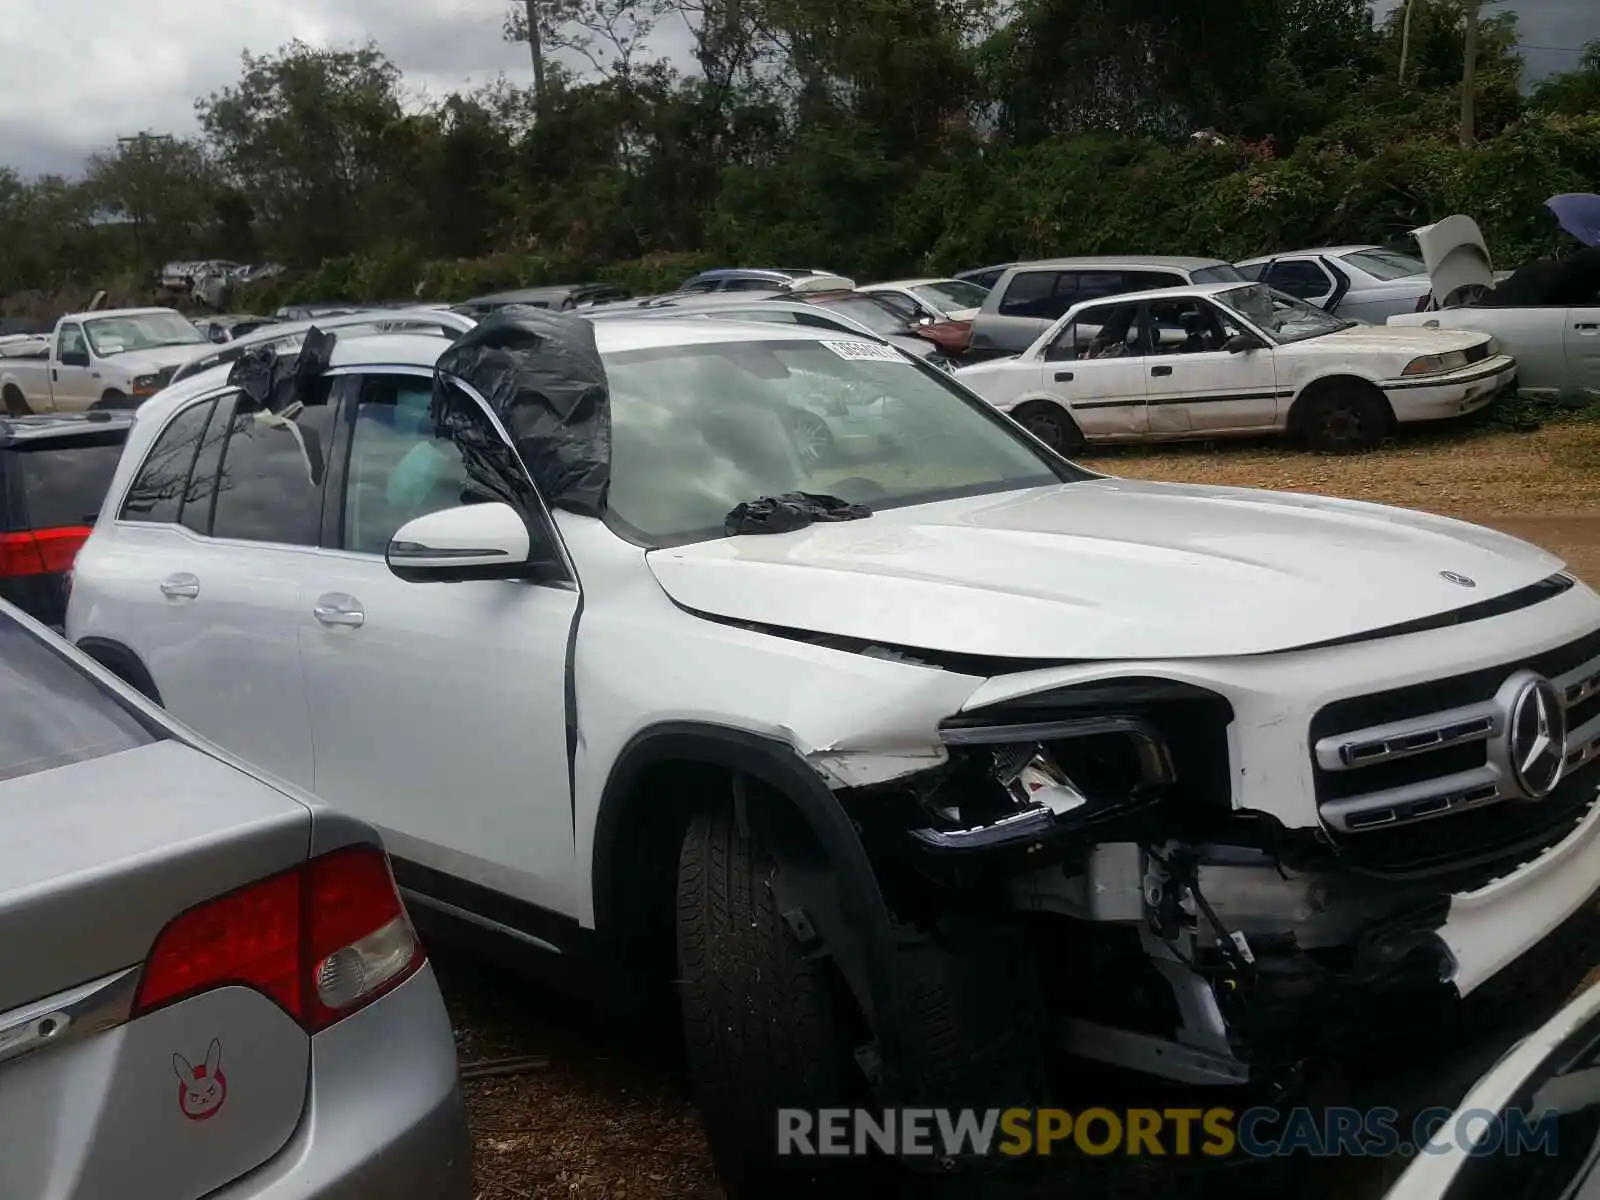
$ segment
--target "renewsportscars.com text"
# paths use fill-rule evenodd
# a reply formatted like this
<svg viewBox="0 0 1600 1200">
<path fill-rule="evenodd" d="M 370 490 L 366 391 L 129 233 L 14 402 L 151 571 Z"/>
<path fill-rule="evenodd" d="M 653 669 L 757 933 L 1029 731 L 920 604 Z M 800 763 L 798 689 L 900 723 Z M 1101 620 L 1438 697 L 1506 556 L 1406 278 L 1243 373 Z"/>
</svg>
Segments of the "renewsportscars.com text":
<svg viewBox="0 0 1600 1200">
<path fill-rule="evenodd" d="M 1411 1119 L 1392 1108 L 1273 1109 L 1136 1108 L 1115 1110 L 1097 1107 L 1074 1111 L 1062 1109 L 949 1110 L 932 1108 L 783 1110 L 778 1113 L 777 1142 L 779 1155 L 812 1156 L 888 1155 L 950 1157 L 1000 1155 L 1016 1157 L 1079 1154 L 1092 1156 L 1169 1157 L 1378 1157 L 1449 1153 L 1455 1147 L 1475 1156 L 1557 1154 L 1556 1114 L 1509 1111 L 1426 1109 Z"/>
</svg>

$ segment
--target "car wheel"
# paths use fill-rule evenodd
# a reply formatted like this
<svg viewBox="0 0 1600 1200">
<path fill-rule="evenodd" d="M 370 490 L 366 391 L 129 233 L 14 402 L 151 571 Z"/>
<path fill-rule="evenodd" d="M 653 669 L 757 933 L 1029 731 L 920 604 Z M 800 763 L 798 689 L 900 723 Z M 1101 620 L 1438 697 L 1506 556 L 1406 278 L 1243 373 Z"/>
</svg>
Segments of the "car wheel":
<svg viewBox="0 0 1600 1200">
<path fill-rule="evenodd" d="M 771 880 L 784 869 L 781 857 L 757 845 L 750 830 L 741 829 L 731 802 L 696 816 L 690 823 L 680 849 L 676 903 L 676 931 L 680 1003 L 689 1071 L 719 1177 L 729 1197 L 815 1194 L 824 1185 L 834 1194 L 853 1180 L 847 1163 L 776 1154 L 777 1110 L 784 1108 L 816 1109 L 849 1106 L 857 1090 L 844 992 L 825 960 L 808 957 L 779 912 Z"/>
<path fill-rule="evenodd" d="M 14 386 L 7 386 L 4 390 L 3 398 L 7 414 L 11 416 L 25 416 L 33 414 L 31 408 L 22 392 Z"/>
<path fill-rule="evenodd" d="M 828 460 L 834 455 L 835 447 L 831 432 L 822 417 L 810 412 L 800 412 L 791 418 L 790 426 L 797 452 L 802 462 L 808 466 Z"/>
<path fill-rule="evenodd" d="M 1059 405 L 1046 401 L 1036 401 L 1020 407 L 1011 414 L 1015 420 L 1052 450 L 1068 456 L 1082 452 L 1086 446 L 1085 439 L 1070 414 Z"/>
<path fill-rule="evenodd" d="M 89 407 L 90 411 L 115 410 L 127 409 L 136 406 L 131 404 L 126 394 L 118 390 L 113 389 L 105 392 L 99 400 L 92 403 Z"/>
<path fill-rule="evenodd" d="M 1371 390 L 1352 385 L 1330 388 L 1303 400 L 1295 426 L 1308 449 L 1325 453 L 1339 454 L 1365 451 L 1377 447 L 1390 433 L 1392 417 L 1385 401 Z"/>
</svg>

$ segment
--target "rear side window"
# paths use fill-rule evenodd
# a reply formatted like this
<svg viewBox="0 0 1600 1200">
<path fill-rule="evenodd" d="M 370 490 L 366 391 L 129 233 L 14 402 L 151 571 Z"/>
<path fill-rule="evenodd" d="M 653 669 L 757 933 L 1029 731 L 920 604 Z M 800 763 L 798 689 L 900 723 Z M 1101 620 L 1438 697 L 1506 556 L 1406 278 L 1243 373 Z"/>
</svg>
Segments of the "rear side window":
<svg viewBox="0 0 1600 1200">
<path fill-rule="evenodd" d="M 14 447 L 14 460 L 21 475 L 28 528 L 36 529 L 92 525 L 98 516 L 127 435 L 120 429 L 32 444 L 24 442 Z"/>
<path fill-rule="evenodd" d="M 1273 264 L 1264 276 L 1263 283 L 1298 298 L 1308 300 L 1323 296 L 1330 291 L 1332 285 L 1323 268 L 1308 260 L 1283 260 Z"/>
<path fill-rule="evenodd" d="M 1192 272 L 1192 282 L 1196 284 L 1247 282 L 1247 278 L 1243 272 L 1231 264 L 1224 263 L 1197 269 Z M 1162 284 L 1156 286 L 1180 286 L 1183 280 L 1175 278 L 1173 284 Z"/>
<path fill-rule="evenodd" d="M 1030 271 L 1017 273 L 1009 283 L 999 306 L 1001 315 L 1042 319 L 1053 319 L 1062 315 L 1071 305 L 1071 294 L 1057 294 L 1058 273 L 1045 271 Z"/>
<path fill-rule="evenodd" d="M 1125 293 L 1184 286 L 1189 282 L 1180 275 L 1172 272 L 1150 271 L 1130 271 L 1121 273 L 1121 292 Z"/>
<path fill-rule="evenodd" d="M 315 547 L 319 540 L 322 489 L 332 429 L 332 407 L 328 402 L 330 383 L 320 379 L 299 414 L 290 421 L 255 409 L 236 408 L 219 467 L 211 530 L 214 537 Z"/>
<path fill-rule="evenodd" d="M 195 405 L 178 414 L 159 435 L 128 492 L 120 514 L 120 520 L 145 523 L 174 523 L 178 521 L 195 455 L 215 401 Z"/>
<path fill-rule="evenodd" d="M 11 617 L 0 612 L 0 780 L 7 780 L 149 744 L 156 737 L 101 686 Z"/>
<path fill-rule="evenodd" d="M 222 397 L 217 401 L 206 425 L 190 470 L 178 519 L 181 524 L 199 534 L 208 536 L 211 531 L 211 518 L 221 464 L 222 451 L 229 431 L 237 399 L 237 393 Z"/>
</svg>

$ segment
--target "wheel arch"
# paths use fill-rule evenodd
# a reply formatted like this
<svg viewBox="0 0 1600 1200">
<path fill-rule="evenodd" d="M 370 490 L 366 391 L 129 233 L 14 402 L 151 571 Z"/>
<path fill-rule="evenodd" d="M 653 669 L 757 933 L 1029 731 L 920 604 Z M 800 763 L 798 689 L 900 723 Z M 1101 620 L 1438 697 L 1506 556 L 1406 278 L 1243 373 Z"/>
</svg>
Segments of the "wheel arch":
<svg viewBox="0 0 1600 1200">
<path fill-rule="evenodd" d="M 78 649 L 114 675 L 132 687 L 158 706 L 162 704 L 160 694 L 151 674 L 137 653 L 122 643 L 110 638 L 87 636 L 77 642 Z"/>
<path fill-rule="evenodd" d="M 1387 394 L 1375 379 L 1353 372 L 1347 368 L 1317 377 L 1303 384 L 1291 403 L 1286 420 L 1286 431 L 1292 436 L 1298 436 L 1303 430 L 1303 423 L 1309 402 L 1322 395 L 1346 388 L 1359 389 L 1379 400 L 1387 414 L 1391 430 L 1396 420 L 1394 410 Z"/>
<path fill-rule="evenodd" d="M 866 1013 L 894 1013 L 897 1008 L 892 977 L 893 939 L 888 912 L 873 868 L 851 819 L 818 774 L 785 742 L 768 736 L 706 722 L 676 721 L 653 725 L 634 735 L 615 760 L 603 790 L 595 824 L 591 879 L 596 931 L 606 944 L 623 951 L 638 931 L 638 908 L 646 902 L 634 886 L 640 855 L 668 856 L 676 871 L 677 841 L 660 845 L 663 821 L 671 828 L 670 804 L 652 804 L 651 775 L 662 771 L 716 772 L 757 781 L 786 805 L 791 816 L 801 822 L 827 860 L 842 912 L 861 942 L 863 996 L 858 996 Z M 898 1078 L 900 1057 L 895 1021 L 874 1021 L 886 1079 Z"/>
</svg>

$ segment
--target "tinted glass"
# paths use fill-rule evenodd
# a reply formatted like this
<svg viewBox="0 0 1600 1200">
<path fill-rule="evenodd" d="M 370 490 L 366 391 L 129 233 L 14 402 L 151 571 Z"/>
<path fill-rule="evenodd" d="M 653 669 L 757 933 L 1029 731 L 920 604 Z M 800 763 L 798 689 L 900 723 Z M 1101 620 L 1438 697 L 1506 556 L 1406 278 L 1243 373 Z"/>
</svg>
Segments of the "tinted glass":
<svg viewBox="0 0 1600 1200">
<path fill-rule="evenodd" d="M 1063 313 L 1072 304 L 1105 296 L 1116 295 L 1142 288 L 1165 287 L 1166 283 L 1146 281 L 1160 276 L 1142 276 L 1133 272 L 1075 272 L 1067 275 L 1063 281 L 1063 287 L 1070 287 L 1074 293 L 1062 309 Z"/>
<path fill-rule="evenodd" d="M 1279 290 L 1302 299 L 1310 299 L 1322 296 L 1331 289 L 1331 284 L 1324 270 L 1316 264 L 1306 260 L 1293 260 L 1274 263 L 1263 277 L 1263 282 Z"/>
<path fill-rule="evenodd" d="M 14 460 L 21 472 L 29 528 L 91 525 L 98 515 L 126 438 L 126 430 L 118 430 L 16 446 Z"/>
<path fill-rule="evenodd" d="M 105 690 L 11 617 L 0 612 L 0 780 L 10 779 L 152 743 L 156 737 Z"/>
<path fill-rule="evenodd" d="M 1067 295 L 1056 296 L 1058 273 L 1045 271 L 1028 271 L 1015 274 L 1007 287 L 998 309 L 1002 315 L 1038 318 L 1060 317 L 1070 305 L 1071 297 Z"/>
<path fill-rule="evenodd" d="M 221 458 L 237 400 L 237 394 L 230 394 L 217 401 L 195 455 L 179 517 L 179 523 L 199 534 L 208 536 L 221 464 Z"/>
<path fill-rule="evenodd" d="M 160 434 L 140 469 L 126 497 L 120 516 L 121 520 L 151 523 L 173 523 L 178 520 L 196 451 L 215 401 L 195 405 L 178 414 Z"/>
<path fill-rule="evenodd" d="M 343 547 L 354 552 L 383 555 L 394 533 L 408 521 L 428 513 L 460 506 L 470 494 L 468 475 L 455 442 L 435 437 L 435 425 L 430 416 L 431 380 L 409 376 L 373 376 L 363 380 L 351 444 L 343 513 Z M 463 398 L 463 412 L 478 411 Z"/>
<path fill-rule="evenodd" d="M 232 418 L 220 468 L 211 529 L 213 537 L 301 545 L 317 545 L 320 524 L 321 496 L 332 427 L 328 380 L 321 380 L 300 413 L 290 421 L 250 408 L 238 408 Z"/>
<path fill-rule="evenodd" d="M 1192 283 L 1199 284 L 1237 282 L 1246 282 L 1246 276 L 1237 268 L 1230 264 L 1219 264 L 1201 268 L 1191 272 Z M 1182 285 L 1180 279 L 1170 286 Z"/>
<path fill-rule="evenodd" d="M 925 370 L 889 347 L 857 340 L 794 340 L 684 346 L 607 355 L 606 368 L 612 395 L 613 447 L 608 513 L 641 541 L 659 545 L 725 536 L 725 517 L 739 503 L 796 491 L 830 494 L 877 509 L 1051 484 L 1077 476 L 1067 467 L 1054 468 L 1028 436 L 934 371 Z"/>
</svg>

